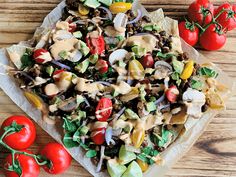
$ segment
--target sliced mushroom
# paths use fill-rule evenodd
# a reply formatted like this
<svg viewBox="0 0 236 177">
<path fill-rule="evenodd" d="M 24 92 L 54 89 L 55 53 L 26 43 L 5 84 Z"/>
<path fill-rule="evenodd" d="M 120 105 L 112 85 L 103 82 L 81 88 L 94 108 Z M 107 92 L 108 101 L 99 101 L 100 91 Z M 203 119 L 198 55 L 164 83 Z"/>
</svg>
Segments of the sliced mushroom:
<svg viewBox="0 0 236 177">
<path fill-rule="evenodd" d="M 204 93 L 201 92 L 197 90 L 190 88 L 188 88 L 187 91 L 184 92 L 182 97 L 183 101 L 187 107 L 187 114 L 196 118 L 197 118 L 201 117 L 202 113 L 201 109 L 204 104 L 205 104 L 206 100 Z"/>
<path fill-rule="evenodd" d="M 176 124 L 184 124 L 186 121 L 188 116 L 187 113 L 186 107 L 182 107 L 182 109 L 176 114 L 172 115 L 172 117 L 170 121 L 170 124 L 173 124 L 171 125 Z"/>
<path fill-rule="evenodd" d="M 109 63 L 112 65 L 116 64 L 114 63 L 120 60 L 124 60 L 126 56 L 128 53 L 129 52 L 124 49 L 119 49 L 117 50 L 116 50 L 110 54 L 109 59 Z"/>
<path fill-rule="evenodd" d="M 66 112 L 71 112 L 76 109 L 78 105 L 77 104 L 76 98 L 70 98 L 66 100 L 61 102 L 58 106 L 59 109 Z"/>
<path fill-rule="evenodd" d="M 59 90 L 56 84 L 52 83 L 48 84 L 47 84 L 44 89 L 46 95 L 49 96 L 54 96 L 58 94 L 59 92 Z"/>
<path fill-rule="evenodd" d="M 122 32 L 121 33 L 126 31 L 126 27 L 128 20 L 128 18 L 126 14 L 122 13 L 118 13 L 115 17 L 113 21 L 115 30 L 120 31 L 118 32 Z"/>
</svg>

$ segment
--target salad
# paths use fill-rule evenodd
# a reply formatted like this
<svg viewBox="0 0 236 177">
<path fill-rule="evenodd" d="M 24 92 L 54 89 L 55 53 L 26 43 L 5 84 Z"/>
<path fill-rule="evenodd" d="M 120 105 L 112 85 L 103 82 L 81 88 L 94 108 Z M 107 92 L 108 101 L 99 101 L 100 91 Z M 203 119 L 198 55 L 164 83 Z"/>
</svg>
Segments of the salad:
<svg viewBox="0 0 236 177">
<path fill-rule="evenodd" d="M 155 17 L 142 13 L 141 9 L 132 9 L 132 1 L 118 2 L 110 0 L 87 0 L 83 1 L 67 0 L 61 20 L 49 29 L 43 29 L 36 39 L 32 47 L 18 47 L 14 46 L 7 49 L 10 59 L 15 66 L 9 70 L 30 102 L 43 112 L 43 120 L 50 124 L 61 122 L 64 130 L 63 143 L 67 148 L 82 147 L 85 151 L 85 156 L 93 161 L 97 167 L 97 173 L 106 169 L 111 177 L 121 177 L 141 176 L 153 164 L 162 165 L 161 153 L 172 143 L 185 132 L 185 124 L 189 118 L 199 119 L 208 109 L 224 109 L 224 102 L 220 94 L 228 89 L 216 80 L 218 74 L 211 63 L 199 64 L 182 51 L 180 37 L 172 32 L 163 30 L 160 24 L 155 22 Z"/>
</svg>

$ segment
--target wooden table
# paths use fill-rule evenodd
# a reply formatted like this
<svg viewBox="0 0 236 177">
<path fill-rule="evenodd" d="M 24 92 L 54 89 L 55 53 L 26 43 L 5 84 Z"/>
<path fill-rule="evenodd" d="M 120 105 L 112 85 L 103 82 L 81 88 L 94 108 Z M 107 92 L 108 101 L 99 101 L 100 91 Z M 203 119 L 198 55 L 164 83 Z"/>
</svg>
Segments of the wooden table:
<svg viewBox="0 0 236 177">
<path fill-rule="evenodd" d="M 202 136 L 185 156 L 169 171 L 168 176 L 178 177 L 179 176 L 205 176 L 214 177 L 218 176 L 231 177 L 236 176 L 236 94 L 236 90 L 234 90 L 230 99 L 227 103 L 227 109 L 216 116 L 212 121 Z M 61 0 L 0 0 L 0 47 L 5 47 L 23 40 L 30 39 L 36 27 L 40 25 L 43 19 Z M 235 30 L 227 34 L 227 43 L 221 50 L 214 52 L 210 52 L 198 50 L 203 54 L 217 64 L 230 76 L 232 77 L 232 82 L 236 80 L 236 30 Z M 163 8 L 166 14 L 171 17 L 179 19 L 186 14 L 186 10 L 191 1 L 191 0 L 144 0 L 142 1 L 148 10 L 154 10 L 158 8 Z M 0 126 L 4 119 L 13 114 L 24 114 L 0 89 Z M 35 143 L 30 149 L 34 152 L 47 143 L 54 140 L 37 125 L 37 138 Z M 74 177 L 76 176 L 85 177 L 92 176 L 76 162 L 74 160 L 69 170 L 60 177 Z M 4 149 L 0 149 L 0 165 L 7 153 Z M 213 4 L 218 5 L 226 0 L 216 0 Z M 42 170 L 40 177 L 49 176 Z M 232 3 L 236 1 L 233 0 L 227 0 Z M 0 172 L 0 176 L 4 175 Z"/>
</svg>

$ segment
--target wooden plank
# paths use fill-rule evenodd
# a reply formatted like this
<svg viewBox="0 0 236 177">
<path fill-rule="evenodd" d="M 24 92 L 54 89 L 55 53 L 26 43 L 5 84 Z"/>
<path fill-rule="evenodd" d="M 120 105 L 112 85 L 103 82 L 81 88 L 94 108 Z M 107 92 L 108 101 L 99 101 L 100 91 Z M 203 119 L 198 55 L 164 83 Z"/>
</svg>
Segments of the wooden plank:
<svg viewBox="0 0 236 177">
<path fill-rule="evenodd" d="M 229 101 L 226 103 L 227 109 L 217 114 L 201 137 L 186 155 L 169 171 L 167 176 L 172 177 L 182 177 L 186 176 L 191 177 L 198 177 L 202 176 L 206 177 L 221 177 L 236 176 L 236 132 L 235 128 L 236 124 L 236 90 L 234 90 L 233 94 Z M 35 30 L 41 23 L 43 19 L 61 0 L 0 0 L 0 47 L 5 47 L 23 40 L 27 40 L 31 38 Z M 196 48 L 203 54 L 212 61 L 221 67 L 228 75 L 232 77 L 232 82 L 236 80 L 236 30 L 227 33 L 227 43 L 221 50 L 214 52 L 203 51 L 200 47 Z M 183 20 L 183 16 L 187 14 L 187 9 L 192 0 L 142 0 L 142 1 L 148 10 L 154 10 L 162 7 L 166 15 L 176 19 Z M 4 118 L 14 114 L 23 114 L 21 110 L 0 90 L 0 124 L 3 122 Z M 73 161 L 71 167 L 62 175 L 58 175 L 61 177 L 72 177 L 76 176 L 81 177 L 90 177 L 91 175 L 75 161 Z M 38 126 L 37 127 L 37 131 L 38 135 L 35 144 L 29 149 L 35 152 L 46 143 L 54 140 Z M 0 147 L 0 164 L 1 164 L 3 158 L 7 156 L 7 151 Z M 52 176 L 41 170 L 40 177 Z M 225 1 L 221 0 L 215 0 L 213 4 L 218 5 Z M 2 176 L 2 169 L 0 165 L 0 176 Z M 236 0 L 228 0 L 232 3 Z"/>
</svg>

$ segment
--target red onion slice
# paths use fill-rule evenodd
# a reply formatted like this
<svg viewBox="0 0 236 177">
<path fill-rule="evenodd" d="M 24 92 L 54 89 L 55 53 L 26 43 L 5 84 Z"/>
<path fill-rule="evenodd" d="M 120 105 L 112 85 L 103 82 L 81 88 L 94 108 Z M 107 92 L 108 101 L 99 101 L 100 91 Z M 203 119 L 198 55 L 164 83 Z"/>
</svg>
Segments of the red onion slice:
<svg viewBox="0 0 236 177">
<path fill-rule="evenodd" d="M 127 24 L 131 24 L 135 23 L 142 17 L 142 13 L 140 9 L 137 9 L 137 13 L 138 13 L 135 19 L 132 20 L 127 22 Z"/>
<path fill-rule="evenodd" d="M 97 173 L 101 171 L 101 169 L 104 158 L 105 146 L 101 146 L 100 155 L 100 159 L 98 164 L 96 170 Z"/>
<path fill-rule="evenodd" d="M 159 98 L 155 101 L 156 106 L 157 105 L 160 104 L 163 100 L 164 102 L 165 96 L 165 94 L 164 94 Z"/>
<path fill-rule="evenodd" d="M 71 68 L 70 67 L 55 60 L 52 60 L 51 63 L 52 63 L 62 68 L 62 69 L 66 69 L 71 70 Z"/>
</svg>

